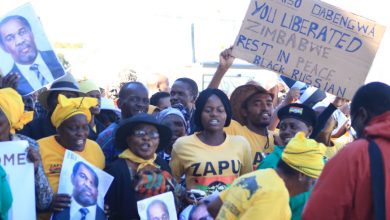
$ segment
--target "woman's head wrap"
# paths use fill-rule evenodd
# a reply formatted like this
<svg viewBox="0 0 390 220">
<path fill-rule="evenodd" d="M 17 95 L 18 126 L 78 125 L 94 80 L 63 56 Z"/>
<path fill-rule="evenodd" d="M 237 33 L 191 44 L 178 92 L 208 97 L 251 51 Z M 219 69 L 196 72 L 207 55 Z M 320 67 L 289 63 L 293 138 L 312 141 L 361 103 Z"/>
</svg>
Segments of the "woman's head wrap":
<svg viewBox="0 0 390 220">
<path fill-rule="evenodd" d="M 98 100 L 95 98 L 88 97 L 70 98 L 69 99 L 64 96 L 60 94 L 58 97 L 58 103 L 51 117 L 51 121 L 54 127 L 58 128 L 65 120 L 70 118 L 71 117 L 78 114 L 82 114 L 86 116 L 87 117 L 87 121 L 90 122 L 91 121 L 91 117 L 90 108 L 95 106 L 98 105 Z"/>
<path fill-rule="evenodd" d="M 0 108 L 7 118 L 9 122 L 10 126 L 10 130 L 11 134 L 15 134 L 15 130 L 23 129 L 24 125 L 32 121 L 34 115 L 32 111 L 26 112 L 24 112 L 24 104 L 22 98 L 18 92 L 11 88 L 3 88 L 5 89 L 0 89 Z"/>
</svg>

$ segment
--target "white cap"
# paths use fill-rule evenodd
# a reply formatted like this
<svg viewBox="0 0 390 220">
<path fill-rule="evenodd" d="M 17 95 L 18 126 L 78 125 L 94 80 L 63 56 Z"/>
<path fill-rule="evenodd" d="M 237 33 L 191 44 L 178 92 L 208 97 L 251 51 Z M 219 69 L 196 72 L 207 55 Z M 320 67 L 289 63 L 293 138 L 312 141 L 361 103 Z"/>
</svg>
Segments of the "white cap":
<svg viewBox="0 0 390 220">
<path fill-rule="evenodd" d="M 121 110 L 115 106 L 115 105 L 112 99 L 107 99 L 109 98 L 102 97 L 101 100 L 101 107 L 99 107 L 103 110 L 111 110 L 117 112 L 121 112 Z"/>
</svg>

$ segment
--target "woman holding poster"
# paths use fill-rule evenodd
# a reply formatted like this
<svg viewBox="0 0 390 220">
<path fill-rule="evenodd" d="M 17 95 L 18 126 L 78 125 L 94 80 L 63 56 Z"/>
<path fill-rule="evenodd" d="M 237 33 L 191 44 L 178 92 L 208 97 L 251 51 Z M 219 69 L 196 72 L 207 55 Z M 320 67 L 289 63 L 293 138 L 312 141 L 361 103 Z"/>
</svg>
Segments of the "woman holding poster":
<svg viewBox="0 0 390 220">
<path fill-rule="evenodd" d="M 15 134 L 16 130 L 22 129 L 24 125 L 31 121 L 33 117 L 33 112 L 24 112 L 24 104 L 20 95 L 13 89 L 9 88 L 0 89 L 0 142 L 7 141 L 15 141 L 24 140 L 28 142 L 30 148 L 27 148 L 27 158 L 34 163 L 35 179 L 36 206 L 38 210 L 44 210 L 48 209 L 52 201 L 53 196 L 53 192 L 44 173 L 41 159 L 39 153 L 39 146 L 36 141 L 21 134 Z"/>
<path fill-rule="evenodd" d="M 168 164 L 156 155 L 156 150 L 161 149 L 171 140 L 171 130 L 167 127 L 161 124 L 152 116 L 147 114 L 142 113 L 120 122 L 115 134 L 116 145 L 122 152 L 117 160 L 112 163 L 106 170 L 114 179 L 106 196 L 106 203 L 110 208 L 110 218 L 115 219 L 139 219 L 137 208 L 137 201 L 172 190 L 174 188 Z"/>
<path fill-rule="evenodd" d="M 105 165 L 105 160 L 104 155 L 97 143 L 91 140 L 87 139 L 88 135 L 88 125 L 91 118 L 90 108 L 95 106 L 99 103 L 96 98 L 85 97 L 75 98 L 67 98 L 62 95 L 58 95 L 58 103 L 51 117 L 51 121 L 57 130 L 57 134 L 38 140 L 40 148 L 44 170 L 55 193 L 58 191 L 59 179 L 65 152 L 66 150 L 70 150 L 79 155 L 98 168 L 103 169 Z M 67 194 L 56 194 L 54 197 L 51 211 L 61 211 L 66 208 L 70 207 L 71 196 Z M 40 214 L 41 219 L 49 219 L 49 213 Z"/>
</svg>

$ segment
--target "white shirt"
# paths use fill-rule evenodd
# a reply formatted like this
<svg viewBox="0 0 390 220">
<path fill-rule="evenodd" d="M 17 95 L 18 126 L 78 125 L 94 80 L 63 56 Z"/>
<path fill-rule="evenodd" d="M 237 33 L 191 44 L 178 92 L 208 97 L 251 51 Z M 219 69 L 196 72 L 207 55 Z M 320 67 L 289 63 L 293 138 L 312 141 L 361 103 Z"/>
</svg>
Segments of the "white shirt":
<svg viewBox="0 0 390 220">
<path fill-rule="evenodd" d="M 87 208 L 89 212 L 88 213 L 85 219 L 88 220 L 95 220 L 96 214 L 96 205 L 91 206 L 87 207 L 84 207 L 80 205 L 77 201 L 75 201 L 73 197 L 72 197 L 70 209 L 70 219 L 75 220 L 80 220 L 82 216 L 80 211 L 78 211 L 82 208 Z"/>
<path fill-rule="evenodd" d="M 17 67 L 20 71 L 21 73 L 30 84 L 32 87 L 34 91 L 39 89 L 46 85 L 41 85 L 41 84 L 35 72 L 29 69 L 33 64 L 37 64 L 38 66 L 39 71 L 45 79 L 49 82 L 53 82 L 54 80 L 50 70 L 44 61 L 39 52 L 34 62 L 30 65 L 23 65 L 15 63 Z"/>
</svg>

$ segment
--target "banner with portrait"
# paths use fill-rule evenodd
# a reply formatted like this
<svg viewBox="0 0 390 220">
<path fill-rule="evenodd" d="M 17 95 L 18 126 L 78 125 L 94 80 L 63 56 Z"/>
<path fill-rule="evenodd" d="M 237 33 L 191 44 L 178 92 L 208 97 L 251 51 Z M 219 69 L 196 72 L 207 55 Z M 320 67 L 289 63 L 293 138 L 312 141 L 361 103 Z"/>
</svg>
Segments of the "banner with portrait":
<svg viewBox="0 0 390 220">
<path fill-rule="evenodd" d="M 41 22 L 30 4 L 26 4 L 0 17 L 0 71 L 4 77 L 11 76 L 7 74 L 16 74 L 20 77 L 17 84 L 17 91 L 22 95 L 27 95 L 38 90 L 65 75 L 65 71 L 62 65 L 59 61 L 44 32 Z"/>
<path fill-rule="evenodd" d="M 34 170 L 34 166 L 33 163 L 28 162 L 26 149 L 28 146 L 28 141 L 10 141 L 8 142 L 0 142 L 0 164 L 6 172 L 8 182 L 10 186 L 13 200 L 12 205 L 8 213 L 8 220 L 28 219 L 35 220 L 36 218 L 35 195 Z"/>
<path fill-rule="evenodd" d="M 169 220 L 177 220 L 177 216 L 175 204 L 174 200 L 174 196 L 172 192 L 165 192 L 167 193 L 160 194 L 137 202 L 138 213 L 141 219 L 142 220 L 156 219 Z"/>
<path fill-rule="evenodd" d="M 61 171 L 59 184 L 58 193 L 63 193 L 71 196 L 71 204 L 69 208 L 65 208 L 63 211 L 54 213 L 51 219 L 64 220 L 72 219 L 77 220 L 84 218 L 85 219 L 95 219 L 97 220 L 106 219 L 104 211 L 104 198 L 113 180 L 112 176 L 91 164 L 79 155 L 66 149 Z"/>
</svg>

